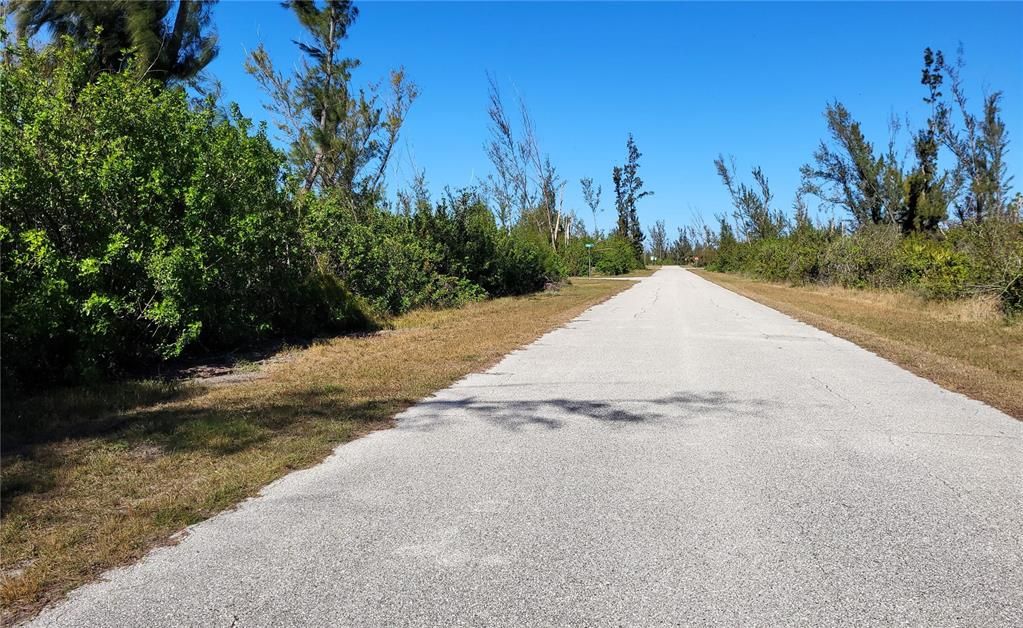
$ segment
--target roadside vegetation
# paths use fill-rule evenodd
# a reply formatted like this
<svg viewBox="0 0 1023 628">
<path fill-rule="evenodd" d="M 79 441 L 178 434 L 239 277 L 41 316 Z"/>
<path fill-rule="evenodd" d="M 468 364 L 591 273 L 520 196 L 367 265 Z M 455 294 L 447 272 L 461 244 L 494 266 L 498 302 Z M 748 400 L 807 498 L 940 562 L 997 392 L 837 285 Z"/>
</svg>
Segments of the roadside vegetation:
<svg viewBox="0 0 1023 628">
<path fill-rule="evenodd" d="M 387 191 L 401 130 L 421 91 L 400 67 L 374 85 L 354 85 L 350 71 L 360 63 L 343 52 L 359 14 L 352 2 L 291 2 L 285 8 L 305 29 L 299 66 L 278 69 L 269 50 L 259 45 L 245 67 L 262 90 L 273 127 L 254 124 L 237 106 L 219 99 L 214 78 L 203 72 L 218 46 L 209 3 L 13 2 L 10 6 L 17 32 L 4 37 L 0 91 L 1 204 L 3 385 L 6 396 L 27 394 L 55 384 L 96 383 L 144 371 L 167 360 L 235 349 L 279 337 L 299 337 L 373 329 L 415 308 L 458 306 L 490 298 L 534 292 L 571 275 L 620 274 L 642 266 L 643 240 L 635 205 L 647 194 L 638 175 L 640 153 L 630 135 L 624 165 L 611 171 L 619 220 L 614 232 L 601 234 L 563 206 L 565 182 L 542 147 L 524 102 L 515 117 L 506 111 L 496 81 L 490 80 L 490 135 L 486 146 L 494 171 L 483 184 L 433 195 L 422 170 L 406 187 Z M 589 181 L 592 216 L 601 210 L 600 188 Z"/>
<path fill-rule="evenodd" d="M 880 151 L 865 137 L 858 122 L 841 102 L 828 103 L 824 116 L 829 135 L 802 171 L 802 183 L 789 213 L 778 208 L 765 172 L 754 166 L 749 183 L 742 181 L 732 160 L 719 155 L 713 166 L 732 199 L 733 209 L 718 216 L 715 226 L 684 227 L 674 241 L 669 241 L 662 222 L 652 226 L 650 253 L 670 261 L 777 282 L 905 292 L 932 301 L 971 299 L 993 300 L 1009 320 L 1023 312 L 1023 195 L 1014 192 L 1004 159 L 1009 147 L 1008 131 L 1001 116 L 1001 92 L 986 94 L 977 111 L 971 108 L 962 81 L 962 52 L 956 64 L 947 63 L 941 51 L 924 51 L 921 83 L 930 114 L 923 128 L 904 134 L 905 123 L 893 118 L 887 148 Z M 839 218 L 814 221 L 807 204 L 816 198 L 820 210 L 838 212 Z"/>
<path fill-rule="evenodd" d="M 373 430 L 390 427 L 393 416 L 418 400 L 470 373 L 492 365 L 508 352 L 575 317 L 589 307 L 631 286 L 631 282 L 580 278 L 555 292 L 490 300 L 455 309 L 419 309 L 392 319 L 392 330 L 320 340 L 305 348 L 281 352 L 261 367 L 250 362 L 235 368 L 240 377 L 189 381 L 132 381 L 63 388 L 22 400 L 6 409 L 4 419 L 21 428 L 4 435 L 2 495 L 0 607 L 4 624 L 23 617 L 111 567 L 133 561 L 186 526 L 209 517 L 257 493 L 262 486 L 287 473 L 319 462 L 338 445 Z"/>
</svg>

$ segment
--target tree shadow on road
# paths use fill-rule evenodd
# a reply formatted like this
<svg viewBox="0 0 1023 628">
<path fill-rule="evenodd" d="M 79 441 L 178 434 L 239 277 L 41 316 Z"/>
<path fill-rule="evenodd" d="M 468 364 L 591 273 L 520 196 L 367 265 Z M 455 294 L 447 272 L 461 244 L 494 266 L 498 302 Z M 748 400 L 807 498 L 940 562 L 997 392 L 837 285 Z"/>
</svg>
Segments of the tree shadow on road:
<svg viewBox="0 0 1023 628">
<path fill-rule="evenodd" d="M 758 415 L 768 402 L 760 399 L 742 398 L 730 393 L 716 391 L 708 393 L 680 392 L 655 399 L 625 399 L 606 401 L 567 398 L 499 400 L 481 399 L 476 396 L 457 398 L 434 397 L 422 401 L 398 417 L 398 429 L 429 431 L 459 420 L 478 418 L 509 431 L 518 431 L 526 428 L 559 429 L 578 420 L 590 420 L 616 427 L 644 424 L 680 424 L 699 417 L 714 415 Z"/>
</svg>

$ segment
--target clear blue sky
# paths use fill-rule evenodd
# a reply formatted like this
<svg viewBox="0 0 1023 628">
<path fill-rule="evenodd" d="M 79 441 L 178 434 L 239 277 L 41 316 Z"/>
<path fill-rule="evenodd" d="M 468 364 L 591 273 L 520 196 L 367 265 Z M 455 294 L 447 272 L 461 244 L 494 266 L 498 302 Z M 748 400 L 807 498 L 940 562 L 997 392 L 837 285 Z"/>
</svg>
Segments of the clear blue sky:
<svg viewBox="0 0 1023 628">
<path fill-rule="evenodd" d="M 363 61 L 355 80 L 368 82 L 386 76 L 388 69 L 403 65 L 423 92 L 410 113 L 395 171 L 389 177 L 391 193 L 411 175 L 410 160 L 425 171 L 433 189 L 465 186 L 490 170 L 482 145 L 487 137 L 487 70 L 498 76 L 508 97 L 519 91 L 530 105 L 542 145 L 569 183 L 565 205 L 583 210 L 578 178 L 591 175 L 605 187 L 600 227 L 613 225 L 610 170 L 624 159 L 625 138 L 631 130 L 642 152 L 641 173 L 654 195 L 640 202 L 640 217 L 644 227 L 664 218 L 671 231 L 701 215 L 709 222 L 730 206 L 711 163 L 719 152 L 734 155 L 741 171 L 759 163 L 769 177 L 779 206 L 788 210 L 798 183 L 798 167 L 809 160 L 825 129 L 821 114 L 828 101 L 838 99 L 847 105 L 876 146 L 887 146 L 889 116 L 908 116 L 915 128 L 923 124 L 927 112 L 919 79 L 924 47 L 942 49 L 951 60 L 960 41 L 965 48 L 967 88 L 976 107 L 986 91 L 1004 91 L 1004 115 L 1012 141 L 1009 163 L 1018 190 L 1023 184 L 1023 3 L 917 3 L 443 3 L 363 2 L 345 52 Z M 224 2 L 215 11 L 222 51 L 209 70 L 222 81 L 225 99 L 238 102 L 246 116 L 264 120 L 261 93 L 242 67 L 245 53 L 262 41 L 282 69 L 299 58 L 291 39 L 302 37 L 297 21 L 276 2 Z M 589 211 L 579 211 L 589 224 Z"/>
</svg>

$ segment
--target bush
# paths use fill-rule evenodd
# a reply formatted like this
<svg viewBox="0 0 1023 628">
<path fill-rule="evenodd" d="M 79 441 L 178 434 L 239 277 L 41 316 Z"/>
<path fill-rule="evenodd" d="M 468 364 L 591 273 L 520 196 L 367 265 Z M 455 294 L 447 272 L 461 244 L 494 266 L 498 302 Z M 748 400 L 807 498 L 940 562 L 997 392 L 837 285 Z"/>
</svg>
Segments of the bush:
<svg viewBox="0 0 1023 628">
<path fill-rule="evenodd" d="M 446 301 L 455 298 L 450 292 L 453 285 L 437 283 L 442 256 L 439 247 L 418 238 L 404 219 L 377 210 L 369 211 L 360 218 L 348 198 L 335 194 L 318 197 L 310 196 L 302 202 L 307 246 L 328 271 L 337 277 L 355 293 L 362 296 L 377 314 L 397 314 L 430 303 L 434 296 L 443 294 Z"/>
<path fill-rule="evenodd" d="M 191 347 L 228 348 L 274 334 L 300 334 L 367 322 L 349 293 L 320 272 L 303 245 L 300 224 L 281 185 L 284 157 L 234 107 L 226 119 L 210 104 L 191 106 L 184 92 L 122 74 L 103 74 L 92 83 L 85 80 L 83 54 L 66 44 L 37 53 L 24 46 L 14 50 L 0 77 L 2 170 L 0 199 L 5 209 L 2 238 L 4 376 L 6 382 L 90 379 L 157 359 L 178 356 Z"/>
<path fill-rule="evenodd" d="M 741 242 L 725 237 L 709 258 L 708 268 L 724 272 L 743 272 L 764 280 L 832 284 L 858 288 L 901 289 L 913 291 L 927 298 L 951 299 L 979 293 L 996 294 L 1000 299 L 1007 315 L 1023 311 L 1023 225 L 1008 220 L 990 219 L 982 223 L 955 225 L 946 232 L 901 234 L 895 226 L 881 225 L 867 226 L 850 235 L 804 225 L 784 237 Z"/>
<path fill-rule="evenodd" d="M 847 287 L 866 288 L 893 288 L 900 285 L 900 272 L 896 264 L 898 250 L 900 243 L 900 233 L 896 227 L 887 225 L 873 225 L 862 228 L 848 237 L 840 237 L 830 242 L 825 250 L 821 268 L 821 280 L 825 283 L 832 283 Z"/>
<path fill-rule="evenodd" d="M 420 237 L 440 243 L 446 272 L 469 280 L 479 285 L 491 296 L 501 296 L 521 294 L 542 289 L 547 282 L 559 279 L 564 273 L 557 257 L 547 244 L 533 230 L 521 227 L 507 232 L 498 227 L 491 211 L 474 190 L 463 190 L 437 205 L 427 221 L 421 213 L 415 217 L 420 227 Z"/>
<path fill-rule="evenodd" d="M 594 268 L 600 273 L 607 275 L 617 275 L 624 274 L 641 267 L 640 261 L 636 258 L 634 246 L 628 239 L 620 236 L 614 235 L 596 244 L 593 249 L 594 255 Z"/>
<path fill-rule="evenodd" d="M 460 305 L 494 296 L 515 295 L 542 289 L 546 282 L 561 277 L 561 272 L 549 248 L 517 232 L 507 234 L 497 227 L 491 211 L 473 191 L 464 191 L 433 206 L 422 206 L 411 216 L 403 216 L 376 209 L 357 211 L 348 198 L 338 194 L 314 197 L 305 202 L 305 230 L 308 244 L 325 265 L 357 294 L 362 295 L 379 315 L 396 315 L 419 307 Z"/>
<path fill-rule="evenodd" d="M 569 276 L 586 276 L 590 271 L 593 261 L 593 254 L 591 250 L 586 248 L 587 243 L 594 243 L 586 238 L 571 238 L 567 244 L 559 251 L 558 256 L 565 271 L 565 274 Z"/>
<path fill-rule="evenodd" d="M 1023 224 L 1006 220 L 988 220 L 979 224 L 964 224 L 949 230 L 948 239 L 966 259 L 969 267 L 968 286 L 970 291 L 994 294 L 999 297 L 1004 311 L 1008 314 L 1018 314 L 1023 311 Z"/>
<path fill-rule="evenodd" d="M 902 282 L 907 286 L 930 298 L 954 298 L 964 296 L 967 292 L 970 272 L 969 261 L 963 253 L 954 249 L 948 241 L 921 234 L 913 234 L 903 239 L 899 247 L 897 265 L 903 275 Z"/>
<path fill-rule="evenodd" d="M 233 106 L 225 114 L 209 102 L 192 102 L 182 88 L 169 88 L 127 73 L 104 73 L 95 78 L 87 72 L 89 52 L 64 41 L 38 52 L 23 44 L 6 51 L 0 76 L 0 169 L 0 202 L 4 209 L 0 246 L 4 386 L 96 379 L 190 352 L 237 348 L 271 336 L 301 335 L 365 328 L 378 316 L 403 313 L 417 307 L 458 306 L 490 297 L 532 292 L 564 276 L 565 263 L 533 228 L 523 225 L 509 232 L 498 228 L 486 203 L 472 189 L 452 194 L 435 206 L 422 201 L 407 216 L 356 204 L 350 191 L 296 191 L 283 154 Z"/>
<path fill-rule="evenodd" d="M 543 289 L 548 282 L 556 282 L 565 275 L 558 258 L 549 247 L 531 240 L 503 234 L 499 239 L 496 262 L 499 270 L 495 281 L 489 284 L 494 295 L 512 295 L 523 294 Z"/>
</svg>

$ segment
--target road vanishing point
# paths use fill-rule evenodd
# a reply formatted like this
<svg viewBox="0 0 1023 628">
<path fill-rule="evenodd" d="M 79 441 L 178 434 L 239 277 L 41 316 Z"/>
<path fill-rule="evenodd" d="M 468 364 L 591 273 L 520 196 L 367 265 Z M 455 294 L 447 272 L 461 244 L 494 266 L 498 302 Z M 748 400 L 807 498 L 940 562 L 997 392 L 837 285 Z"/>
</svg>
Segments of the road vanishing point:
<svg viewBox="0 0 1023 628">
<path fill-rule="evenodd" d="M 666 267 L 483 372 L 471 375 L 399 415 L 396 426 L 341 446 L 322 464 L 281 478 L 235 509 L 190 528 L 181 540 L 78 590 L 34 620 L 38 626 L 291 626 L 806 625 L 1020 626 L 1023 622 L 1023 423 L 976 401 L 943 389 L 851 344 L 714 285 L 680 268 Z"/>
</svg>

